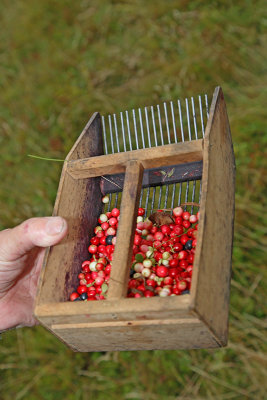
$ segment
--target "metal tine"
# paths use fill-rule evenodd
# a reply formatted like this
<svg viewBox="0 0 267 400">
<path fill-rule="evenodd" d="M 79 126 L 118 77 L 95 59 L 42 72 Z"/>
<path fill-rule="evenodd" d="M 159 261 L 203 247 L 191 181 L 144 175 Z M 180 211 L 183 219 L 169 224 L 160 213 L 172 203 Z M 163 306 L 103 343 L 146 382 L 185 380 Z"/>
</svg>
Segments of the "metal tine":
<svg viewBox="0 0 267 400">
<path fill-rule="evenodd" d="M 193 181 L 192 197 L 192 202 L 196 201 L 195 200 L 195 195 L 196 185 L 196 181 Z M 191 214 L 193 214 L 193 211 L 194 207 L 192 204 L 191 209 Z"/>
<path fill-rule="evenodd" d="M 103 115 L 102 117 L 102 122 L 103 130 L 104 144 L 104 148 L 105 154 L 108 154 L 107 143 L 106 129 L 105 126 L 105 119 Z"/>
<path fill-rule="evenodd" d="M 127 126 L 129 141 L 130 149 L 132 152 L 132 147 L 131 134 L 129 122 L 128 111 L 125 111 L 126 117 Z"/>
<path fill-rule="evenodd" d="M 114 125 L 115 131 L 115 135 L 116 141 L 118 152 L 120 152 L 119 140 L 117 127 L 116 114 L 113 114 Z"/>
<path fill-rule="evenodd" d="M 197 124 L 195 110 L 194 99 L 195 98 L 191 97 L 191 102 L 192 108 L 193 118 L 194 126 L 195 134 L 195 138 L 198 139 Z"/>
<path fill-rule="evenodd" d="M 138 137 L 136 123 L 135 112 L 134 108 L 132 111 L 133 116 L 134 128 L 135 135 L 136 145 L 137 149 L 139 149 Z"/>
<path fill-rule="evenodd" d="M 117 207 L 118 203 L 118 197 L 119 193 L 117 191 L 115 198 L 115 202 L 114 206 Z"/>
<path fill-rule="evenodd" d="M 151 108 L 152 121 L 154 134 L 155 144 L 156 148 L 158 146 L 157 137 L 156 127 L 155 125 L 154 110 L 152 105 Z"/>
<path fill-rule="evenodd" d="M 159 123 L 160 133 L 161 141 L 161 145 L 164 145 L 164 141 L 162 128 L 162 124 L 160 112 L 160 108 L 158 104 L 157 107 L 158 117 Z"/>
<path fill-rule="evenodd" d="M 178 142 L 177 137 L 176 127 L 175 123 L 175 119 L 173 106 L 173 102 L 171 100 L 170 104 L 172 117 L 172 121 L 174 133 L 175 144 L 176 143 Z"/>
<path fill-rule="evenodd" d="M 150 149 L 151 147 L 151 140 L 149 127 L 149 123 L 148 116 L 147 107 L 145 107 L 145 111 L 146 125 L 147 129 L 148 143 Z"/>
<path fill-rule="evenodd" d="M 165 116 L 166 126 L 168 138 L 168 142 L 170 145 L 171 141 L 170 136 L 169 125 L 168 120 L 167 109 L 166 102 L 164 102 L 164 106 Z"/>
<path fill-rule="evenodd" d="M 176 189 L 176 184 L 173 184 L 173 189 L 171 203 L 171 208 L 175 207 L 174 206 L 175 195 Z"/>
<path fill-rule="evenodd" d="M 124 113 L 120 112 L 121 122 L 122 132 L 123 140 L 123 144 L 124 150 L 126 153 L 126 145 L 125 132 L 124 127 L 123 114 Z"/>
<path fill-rule="evenodd" d="M 161 203 L 162 191 L 162 186 L 160 186 L 159 191 L 158 205 L 158 209 L 162 208 L 161 207 Z"/>
<path fill-rule="evenodd" d="M 183 122 L 182 118 L 181 105 L 180 100 L 178 100 L 179 117 L 180 121 L 181 132 L 182 142 L 186 141 L 185 140 L 184 137 Z"/>
<path fill-rule="evenodd" d="M 188 104 L 188 100 L 186 97 L 185 101 L 186 105 L 186 109 L 187 121 L 188 127 L 189 141 L 193 140 L 192 139 L 191 132 L 190 121 L 190 117 Z"/>
<path fill-rule="evenodd" d="M 168 195 L 169 190 L 169 186 L 167 183 L 166 187 L 165 198 L 164 205 L 164 209 L 168 208 L 167 207 Z"/>
<path fill-rule="evenodd" d="M 114 143 L 113 139 L 112 126 L 111 121 L 111 117 L 110 115 L 108 116 L 109 124 L 110 136 L 111 140 L 111 144 L 112 154 L 114 153 Z"/>
<path fill-rule="evenodd" d="M 181 203 L 182 189 L 182 183 L 180 183 L 179 188 L 178 204 L 179 206 Z"/>
<path fill-rule="evenodd" d="M 142 117 L 141 108 L 139 108 L 139 119 L 141 132 L 142 142 L 143 148 L 145 148 L 145 141 L 144 137 L 143 124 Z"/>
<path fill-rule="evenodd" d="M 187 181 L 186 190 L 185 199 L 185 203 L 189 202 L 188 201 L 189 187 L 189 181 Z M 187 210 L 187 206 L 185 206 L 185 210 Z"/>
<path fill-rule="evenodd" d="M 141 190 L 139 202 L 139 207 L 143 206 L 142 205 L 143 194 L 143 190 Z"/>
<path fill-rule="evenodd" d="M 148 187 L 147 190 L 147 194 L 145 204 L 145 215 L 147 215 L 148 207 L 148 203 L 150 191 L 150 187 Z"/>
<path fill-rule="evenodd" d="M 206 93 L 205 95 L 205 100 L 206 108 L 207 118 L 209 118 L 209 112 L 208 97 Z"/>
<path fill-rule="evenodd" d="M 202 102 L 201 96 L 199 94 L 199 105 L 200 115 L 201 123 L 202 137 L 204 137 L 205 132 L 203 118 Z"/>
<path fill-rule="evenodd" d="M 153 187 L 152 198 L 151 205 L 151 209 L 153 212 L 155 200 L 156 189 L 157 188 Z"/>
</svg>

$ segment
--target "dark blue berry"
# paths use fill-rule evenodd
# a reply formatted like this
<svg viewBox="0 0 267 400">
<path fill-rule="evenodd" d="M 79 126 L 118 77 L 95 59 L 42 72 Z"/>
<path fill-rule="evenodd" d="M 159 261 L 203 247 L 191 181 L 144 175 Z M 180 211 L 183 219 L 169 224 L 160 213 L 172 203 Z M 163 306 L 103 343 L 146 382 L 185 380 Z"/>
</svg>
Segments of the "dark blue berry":
<svg viewBox="0 0 267 400">
<path fill-rule="evenodd" d="M 78 297 L 73 301 L 80 301 L 83 300 L 79 297 Z"/>
<path fill-rule="evenodd" d="M 181 293 L 183 294 L 181 295 L 188 294 L 191 292 L 189 290 L 185 290 Z"/>
<path fill-rule="evenodd" d="M 111 245 L 112 244 L 112 240 L 114 236 L 112 235 L 108 235 L 106 238 L 106 243 L 107 245 Z"/>
<path fill-rule="evenodd" d="M 134 278 L 133 277 L 135 273 L 135 272 L 132 268 L 130 271 L 130 278 Z"/>
<path fill-rule="evenodd" d="M 189 240 L 185 243 L 184 248 L 186 250 L 191 250 L 192 248 L 192 240 Z"/>
<path fill-rule="evenodd" d="M 80 299 L 82 300 L 86 300 L 88 297 L 87 293 L 85 293 L 87 292 L 83 293 L 80 295 Z"/>
</svg>

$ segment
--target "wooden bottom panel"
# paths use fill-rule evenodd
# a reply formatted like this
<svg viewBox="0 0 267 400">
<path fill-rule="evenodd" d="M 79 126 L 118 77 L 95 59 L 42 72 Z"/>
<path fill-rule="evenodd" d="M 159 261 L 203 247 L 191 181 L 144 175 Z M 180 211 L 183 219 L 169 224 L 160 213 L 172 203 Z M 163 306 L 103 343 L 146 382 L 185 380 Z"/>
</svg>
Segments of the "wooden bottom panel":
<svg viewBox="0 0 267 400">
<path fill-rule="evenodd" d="M 80 352 L 109 351 L 126 351 L 130 350 L 181 349 L 214 348 L 219 346 L 205 325 L 195 317 L 190 320 L 184 319 L 137 321 L 127 321 L 94 323 L 52 325 L 51 330 L 74 350 Z"/>
</svg>

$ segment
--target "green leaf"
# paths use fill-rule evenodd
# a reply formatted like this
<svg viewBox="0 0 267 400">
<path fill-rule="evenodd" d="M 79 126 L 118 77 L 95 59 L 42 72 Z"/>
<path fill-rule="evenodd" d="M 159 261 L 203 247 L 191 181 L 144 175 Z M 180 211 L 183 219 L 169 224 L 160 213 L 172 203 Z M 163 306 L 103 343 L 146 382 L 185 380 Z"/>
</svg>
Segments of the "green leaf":
<svg viewBox="0 0 267 400">
<path fill-rule="evenodd" d="M 105 283 L 103 283 L 101 287 L 102 293 L 102 294 L 106 293 L 108 289 L 108 285 Z"/>
<path fill-rule="evenodd" d="M 144 257 L 140 254 L 136 254 L 135 257 L 136 261 L 139 262 L 143 262 L 144 261 Z"/>
<path fill-rule="evenodd" d="M 174 167 L 172 170 L 168 172 L 167 176 L 170 177 L 174 174 L 174 169 L 175 171 Z"/>
<path fill-rule="evenodd" d="M 88 287 L 90 287 L 94 285 L 95 283 L 95 281 L 92 282 L 92 283 L 85 285 Z"/>
<path fill-rule="evenodd" d="M 166 175 L 166 172 L 162 170 L 160 172 L 163 176 Z"/>
</svg>

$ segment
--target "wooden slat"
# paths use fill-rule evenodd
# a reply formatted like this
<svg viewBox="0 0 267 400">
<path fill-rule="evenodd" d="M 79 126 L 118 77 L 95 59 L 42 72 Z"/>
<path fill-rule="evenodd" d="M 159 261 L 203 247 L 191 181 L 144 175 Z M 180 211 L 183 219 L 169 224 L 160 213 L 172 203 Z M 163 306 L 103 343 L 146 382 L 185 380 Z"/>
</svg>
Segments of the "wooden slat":
<svg viewBox="0 0 267 400">
<path fill-rule="evenodd" d="M 140 321 L 131 320 L 123 322 L 113 322 L 110 326 L 102 323 L 95 324 L 55 325 L 52 326 L 53 331 L 63 339 L 66 343 L 70 343 L 73 350 L 82 352 L 99 351 L 117 351 L 134 350 L 173 349 L 215 348 L 220 346 L 211 335 L 204 323 L 195 318 L 188 320 L 179 319 L 165 320 L 160 319 L 156 320 Z"/>
<path fill-rule="evenodd" d="M 159 297 L 148 298 L 123 298 L 119 300 L 105 300 L 101 301 L 52 303 L 43 304 L 36 306 L 36 312 L 43 322 L 49 327 L 53 324 L 80 323 L 97 322 L 106 321 L 108 326 L 109 321 L 141 320 L 148 320 L 162 318 L 192 318 L 193 315 L 189 313 L 190 295 L 163 298 Z"/>
<path fill-rule="evenodd" d="M 127 291 L 127 283 L 129 278 L 129 274 L 131 262 L 133 244 L 140 193 L 143 174 L 143 166 L 141 162 L 132 160 L 127 163 L 121 205 L 121 211 L 116 244 L 112 266 L 107 297 L 109 299 L 119 299 L 125 296 Z"/>
<path fill-rule="evenodd" d="M 202 321 L 204 321 L 217 338 L 221 345 L 227 344 L 231 264 L 233 236 L 234 212 L 235 175 L 235 166 L 233 149 L 225 102 L 221 88 L 217 87 L 215 91 L 211 107 L 209 120 L 205 132 L 203 162 L 202 189 L 200 212 L 200 218 L 198 230 L 197 245 L 194 263 L 191 292 L 192 300 L 191 307 Z"/>
<path fill-rule="evenodd" d="M 36 304 L 42 304 L 51 302 L 64 301 L 68 300 L 70 293 L 76 289 L 78 282 L 77 275 L 81 268 L 81 264 L 88 256 L 89 235 L 93 235 L 93 230 L 97 223 L 97 219 L 102 210 L 100 183 L 100 178 L 95 178 L 84 180 L 74 180 L 66 171 L 67 161 L 75 159 L 103 154 L 103 148 L 101 126 L 101 122 L 99 113 L 95 113 L 90 120 L 69 153 L 63 167 L 56 200 L 53 215 L 59 215 L 65 218 L 68 223 L 68 234 L 60 244 L 47 249 L 40 278 Z"/>
<path fill-rule="evenodd" d="M 73 178 L 78 179 L 121 173 L 125 171 L 127 162 L 134 160 L 139 160 L 145 169 L 150 168 L 155 168 L 163 166 L 168 166 L 176 164 L 180 164 L 202 160 L 202 151 L 203 139 L 201 139 L 188 142 L 177 143 L 146 149 L 136 150 L 129 152 L 119 153 L 86 159 L 82 159 L 68 162 L 67 167 L 67 171 Z"/>
<path fill-rule="evenodd" d="M 202 161 L 197 161 L 197 162 L 175 165 L 171 165 L 167 167 L 163 167 L 150 169 L 145 170 L 143 175 L 142 188 L 157 186 L 163 186 L 163 185 L 176 183 L 201 179 L 202 175 Z M 101 181 L 101 190 L 104 195 L 110 193 L 114 193 L 121 192 L 123 187 L 125 174 L 113 174 L 115 175 L 102 176 Z"/>
</svg>

